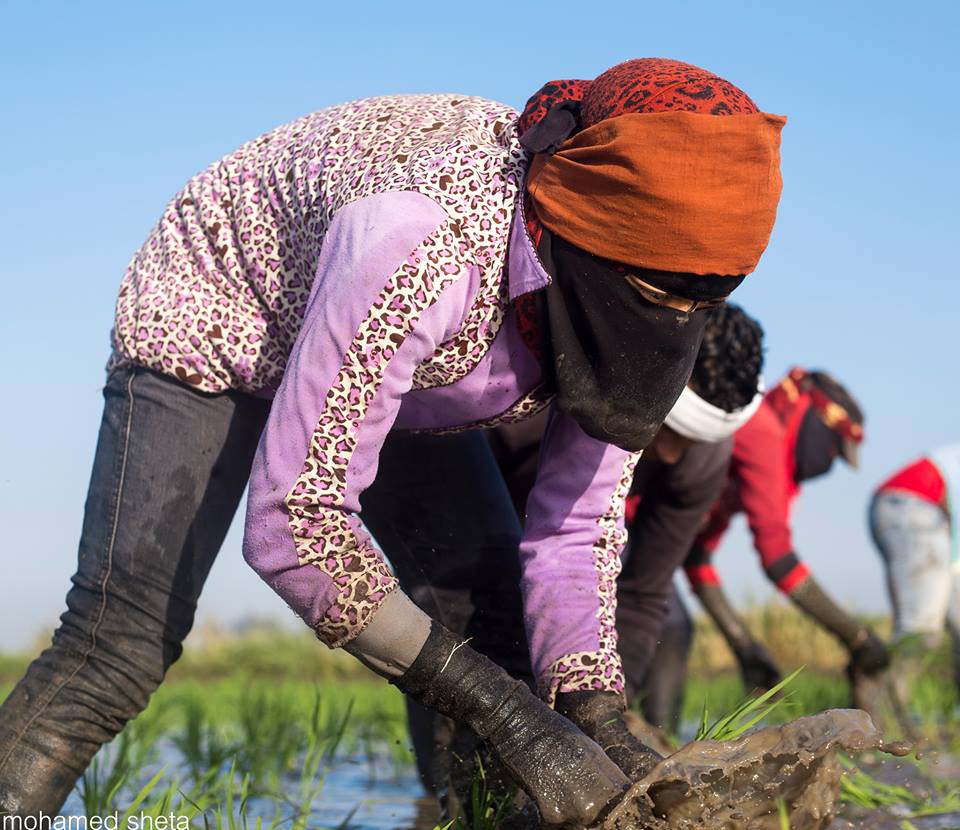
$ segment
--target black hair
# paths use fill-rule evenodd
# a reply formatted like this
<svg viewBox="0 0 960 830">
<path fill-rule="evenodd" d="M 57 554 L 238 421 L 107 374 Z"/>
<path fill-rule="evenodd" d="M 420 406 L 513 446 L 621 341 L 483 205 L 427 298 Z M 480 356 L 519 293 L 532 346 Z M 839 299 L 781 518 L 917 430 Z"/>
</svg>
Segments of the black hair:
<svg viewBox="0 0 960 830">
<path fill-rule="evenodd" d="M 697 394 L 708 402 L 728 412 L 742 408 L 754 398 L 763 365 L 763 328 L 735 304 L 723 303 L 710 311 L 704 334 L 689 384 Z"/>
</svg>

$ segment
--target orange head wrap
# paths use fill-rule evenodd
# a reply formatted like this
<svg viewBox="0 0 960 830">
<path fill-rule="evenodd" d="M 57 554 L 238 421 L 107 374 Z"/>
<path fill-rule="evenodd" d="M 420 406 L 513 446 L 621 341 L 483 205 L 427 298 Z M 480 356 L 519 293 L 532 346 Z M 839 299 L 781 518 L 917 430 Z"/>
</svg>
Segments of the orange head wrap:
<svg viewBox="0 0 960 830">
<path fill-rule="evenodd" d="M 772 231 L 781 189 L 779 145 L 785 118 L 761 113 L 744 93 L 724 80 L 692 65 L 658 59 L 644 59 L 620 64 L 591 82 L 569 82 L 582 107 L 567 117 L 574 135 L 559 144 L 554 154 L 538 153 L 531 166 L 526 187 L 539 219 L 547 228 L 594 255 L 647 269 L 694 274 L 743 275 L 754 270 Z M 535 120 L 529 116 L 539 94 L 528 105 L 521 122 Z M 541 105 L 534 118 L 550 118 Z M 563 83 L 553 81 L 545 90 Z"/>
</svg>

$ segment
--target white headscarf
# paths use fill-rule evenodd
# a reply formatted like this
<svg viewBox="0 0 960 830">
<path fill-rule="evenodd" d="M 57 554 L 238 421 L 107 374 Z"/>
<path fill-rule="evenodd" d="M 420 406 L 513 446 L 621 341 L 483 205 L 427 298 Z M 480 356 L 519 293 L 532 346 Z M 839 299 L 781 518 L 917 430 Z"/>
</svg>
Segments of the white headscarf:
<svg viewBox="0 0 960 830">
<path fill-rule="evenodd" d="M 706 401 L 688 386 L 684 388 L 679 398 L 665 419 L 664 424 L 680 435 L 694 441 L 713 443 L 718 442 L 732 435 L 754 415 L 762 402 L 764 394 L 764 385 L 761 377 L 754 397 L 745 407 L 729 412 Z"/>
</svg>

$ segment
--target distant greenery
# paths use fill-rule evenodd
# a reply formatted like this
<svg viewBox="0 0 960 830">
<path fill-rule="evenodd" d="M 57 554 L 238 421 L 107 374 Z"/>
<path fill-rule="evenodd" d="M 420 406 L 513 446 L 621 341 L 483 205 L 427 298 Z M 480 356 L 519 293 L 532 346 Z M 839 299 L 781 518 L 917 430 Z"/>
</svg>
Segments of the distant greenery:
<svg viewBox="0 0 960 830">
<path fill-rule="evenodd" d="M 917 818 L 944 813 L 960 812 L 960 791 L 954 782 L 939 782 L 931 780 L 932 793 L 916 792 L 907 786 L 883 782 L 857 767 L 851 760 L 843 758 L 847 773 L 841 780 L 841 796 L 843 801 L 866 810 L 896 808 L 902 813 L 905 808 L 910 818 Z"/>
</svg>

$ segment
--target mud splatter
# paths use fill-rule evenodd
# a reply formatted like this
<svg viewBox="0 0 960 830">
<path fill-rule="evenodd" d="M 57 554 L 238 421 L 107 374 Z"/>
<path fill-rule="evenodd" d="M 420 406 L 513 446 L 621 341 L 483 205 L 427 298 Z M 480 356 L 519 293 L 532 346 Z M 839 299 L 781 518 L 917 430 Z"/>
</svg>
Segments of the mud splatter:
<svg viewBox="0 0 960 830">
<path fill-rule="evenodd" d="M 596 830 L 686 830 L 690 829 L 733 830 L 748 827 L 752 830 L 779 830 L 778 803 L 781 798 L 786 803 L 792 830 L 821 830 L 830 824 L 838 807 L 842 769 L 835 754 L 840 749 L 855 752 L 877 749 L 901 756 L 910 749 L 904 744 L 885 745 L 881 735 L 865 712 L 858 710 L 832 710 L 810 717 L 801 718 L 786 725 L 762 729 L 735 742 L 692 742 L 661 762 L 652 772 L 632 787 L 625 797 L 606 817 Z"/>
</svg>

